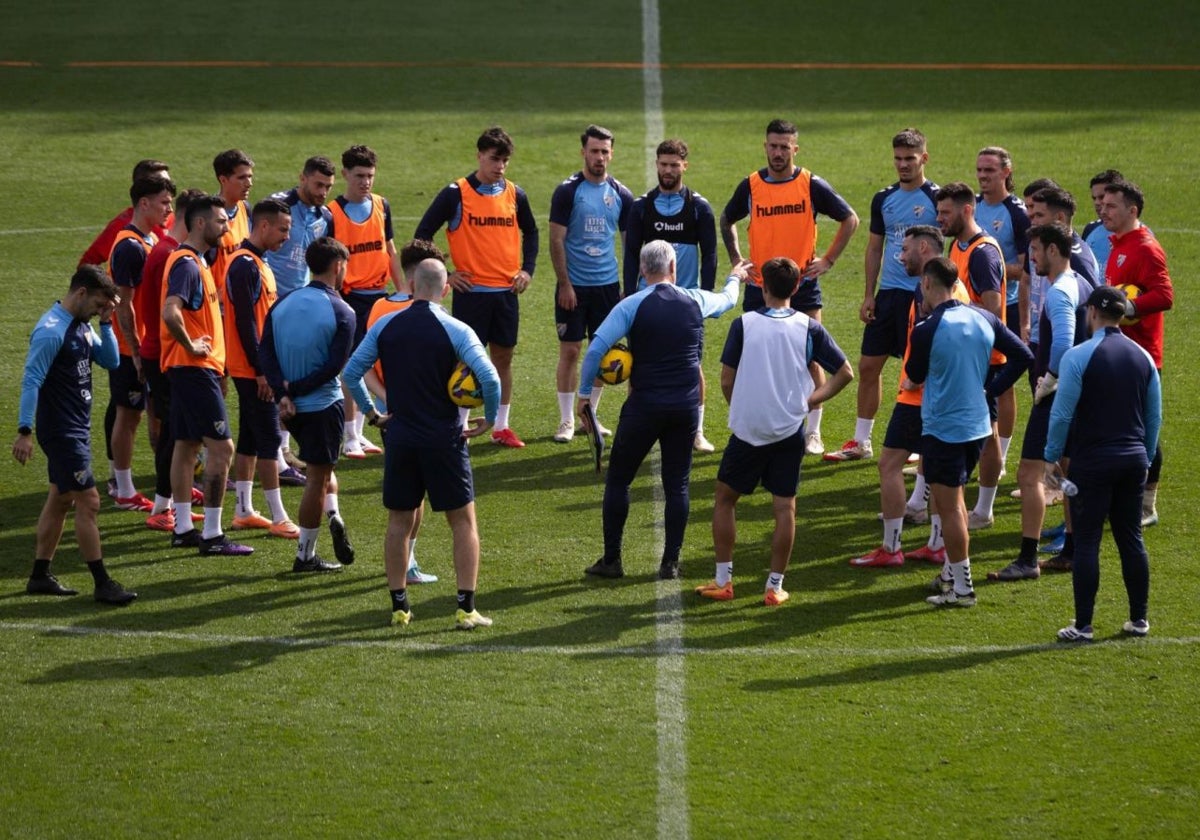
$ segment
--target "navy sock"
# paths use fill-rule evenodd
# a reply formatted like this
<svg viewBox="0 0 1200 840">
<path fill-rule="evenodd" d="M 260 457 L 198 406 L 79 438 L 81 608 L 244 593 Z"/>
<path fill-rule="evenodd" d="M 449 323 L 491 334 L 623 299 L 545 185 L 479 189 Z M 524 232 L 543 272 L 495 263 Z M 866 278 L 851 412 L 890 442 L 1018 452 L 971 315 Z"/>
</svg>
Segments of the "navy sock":
<svg viewBox="0 0 1200 840">
<path fill-rule="evenodd" d="M 40 579 L 47 577 L 49 574 L 51 560 L 47 559 L 35 559 L 31 576 L 31 578 Z"/>
<path fill-rule="evenodd" d="M 393 612 L 401 611 L 406 613 L 410 611 L 406 588 L 390 590 Z"/>
<path fill-rule="evenodd" d="M 93 577 L 95 585 L 98 586 L 104 583 L 110 579 L 102 559 L 98 559 L 87 563 L 87 566 Z"/>
<path fill-rule="evenodd" d="M 457 595 L 458 608 L 469 614 L 475 610 L 474 600 L 475 592 L 472 590 L 465 590 L 459 589 Z"/>
<path fill-rule="evenodd" d="M 1064 545 L 1061 554 L 1068 556 L 1073 556 L 1074 550 L 1074 540 L 1072 532 L 1066 532 L 1064 536 Z"/>
<path fill-rule="evenodd" d="M 1036 562 L 1038 547 L 1038 538 L 1032 538 L 1022 537 L 1021 547 L 1018 561 L 1026 565 L 1032 565 Z"/>
</svg>

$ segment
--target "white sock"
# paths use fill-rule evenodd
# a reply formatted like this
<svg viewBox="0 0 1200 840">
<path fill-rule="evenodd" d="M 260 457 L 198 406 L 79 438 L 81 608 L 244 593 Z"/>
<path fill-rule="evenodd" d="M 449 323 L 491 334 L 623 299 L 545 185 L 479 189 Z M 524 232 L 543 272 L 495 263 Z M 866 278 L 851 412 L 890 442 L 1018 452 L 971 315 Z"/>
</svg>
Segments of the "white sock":
<svg viewBox="0 0 1200 840">
<path fill-rule="evenodd" d="M 281 437 L 281 450 L 290 450 L 290 432 L 281 429 L 280 433 Z"/>
<path fill-rule="evenodd" d="M 171 508 L 171 504 L 172 500 L 168 497 L 166 497 L 156 494 L 154 498 L 154 506 L 152 510 L 151 515 L 159 514 Z"/>
<path fill-rule="evenodd" d="M 355 424 L 353 420 L 346 420 L 343 425 L 343 439 L 345 444 L 353 447 L 357 442 L 357 437 L 355 431 Z"/>
<path fill-rule="evenodd" d="M 311 559 L 315 554 L 317 540 L 320 530 L 319 528 L 306 528 L 300 527 L 299 532 L 297 555 L 299 559 L 306 560 Z"/>
<path fill-rule="evenodd" d="M 1155 511 L 1156 507 L 1157 485 L 1153 488 L 1148 488 L 1144 490 L 1143 497 L 1143 511 L 1148 512 Z"/>
<path fill-rule="evenodd" d="M 1011 437 L 1005 437 L 1001 436 L 999 439 L 1001 451 L 1001 458 L 1002 464 L 1006 461 L 1012 438 Z"/>
<path fill-rule="evenodd" d="M 928 487 L 925 481 L 924 475 L 918 472 L 915 482 L 912 494 L 908 500 L 906 506 L 913 509 L 923 509 L 927 506 L 928 496 Z"/>
<path fill-rule="evenodd" d="M 356 438 L 361 442 L 366 441 L 363 432 L 365 424 L 365 415 L 359 411 L 354 418 L 354 429 Z"/>
<path fill-rule="evenodd" d="M 194 527 L 191 516 L 192 510 L 192 505 L 190 501 L 187 502 L 174 502 L 173 505 L 176 517 L 175 529 L 174 533 L 181 534 L 194 529 Z"/>
<path fill-rule="evenodd" d="M 979 487 L 979 498 L 974 510 L 976 515 L 985 519 L 993 516 L 993 507 L 998 488 L 996 486 L 988 487 L 981 485 Z"/>
<path fill-rule="evenodd" d="M 970 561 L 968 557 L 961 562 L 950 564 L 950 569 L 954 584 L 954 591 L 960 595 L 966 595 L 973 592 L 973 584 L 971 576 Z"/>
<path fill-rule="evenodd" d="M 940 514 L 932 514 L 930 518 L 931 524 L 931 529 L 929 539 L 927 545 L 931 550 L 936 551 L 944 548 L 944 541 L 942 531 L 942 518 Z"/>
<path fill-rule="evenodd" d="M 340 514 L 338 502 L 338 497 L 336 493 L 326 493 L 324 500 L 324 511 L 328 517 Z"/>
<path fill-rule="evenodd" d="M 772 590 L 777 592 L 781 590 L 784 577 L 784 574 L 771 572 L 769 573 L 766 585 L 766 590 Z"/>
<path fill-rule="evenodd" d="M 499 405 L 494 426 L 494 431 L 501 431 L 508 428 L 511 404 L 501 404 Z"/>
<path fill-rule="evenodd" d="M 870 442 L 873 430 L 874 423 L 874 419 L 859 418 L 856 418 L 855 435 L 854 439 L 861 444 L 865 444 Z"/>
<path fill-rule="evenodd" d="M 409 541 L 410 552 L 409 553 L 409 567 L 417 564 L 415 554 L 415 550 L 416 538 L 414 538 Z"/>
<path fill-rule="evenodd" d="M 205 539 L 211 539 L 219 536 L 223 533 L 221 524 L 222 508 L 218 507 L 213 508 L 204 507 L 204 525 L 202 536 Z"/>
<path fill-rule="evenodd" d="M 254 512 L 252 501 L 252 481 L 239 481 L 235 481 L 236 491 L 236 497 L 235 516 L 240 517 L 248 516 Z"/>
<path fill-rule="evenodd" d="M 118 489 L 118 496 L 122 498 L 130 498 L 136 495 L 137 492 L 132 481 L 132 469 L 115 469 L 114 471 Z"/>
<path fill-rule="evenodd" d="M 902 516 L 898 518 L 887 518 L 883 519 L 884 529 L 883 546 L 886 551 L 891 552 L 896 552 L 900 550 L 901 542 L 901 537 L 904 520 Z"/>
<path fill-rule="evenodd" d="M 277 453 L 277 471 L 282 472 L 289 468 L 289 466 L 284 456 L 283 446 L 281 446 Z"/>
<path fill-rule="evenodd" d="M 731 560 L 730 562 L 720 562 L 716 563 L 716 570 L 715 579 L 718 586 L 722 586 L 731 581 L 733 564 Z"/>
<path fill-rule="evenodd" d="M 703 429 L 704 429 L 705 406 L 701 404 L 698 410 L 698 416 L 697 435 L 703 437 L 704 435 Z"/>
<path fill-rule="evenodd" d="M 272 522 L 276 523 L 289 519 L 282 502 L 281 488 L 276 488 L 272 490 L 264 490 L 264 494 Z"/>
<path fill-rule="evenodd" d="M 809 411 L 807 417 L 806 434 L 815 434 L 820 435 L 821 430 L 820 428 L 823 408 L 819 408 Z"/>
<path fill-rule="evenodd" d="M 575 394 L 572 392 L 557 392 L 557 396 L 560 413 L 560 422 L 568 422 L 574 425 L 574 408 Z"/>
</svg>

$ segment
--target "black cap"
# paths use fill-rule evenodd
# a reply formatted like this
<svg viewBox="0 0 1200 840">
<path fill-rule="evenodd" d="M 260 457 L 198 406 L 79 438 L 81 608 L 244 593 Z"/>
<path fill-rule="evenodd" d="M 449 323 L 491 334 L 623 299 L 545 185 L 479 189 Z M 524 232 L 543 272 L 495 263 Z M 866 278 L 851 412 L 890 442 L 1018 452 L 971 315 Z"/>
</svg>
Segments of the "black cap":
<svg viewBox="0 0 1200 840">
<path fill-rule="evenodd" d="M 1126 313 L 1127 296 L 1123 290 L 1115 286 L 1102 285 L 1092 292 L 1087 301 L 1087 305 L 1097 308 L 1098 310 L 1111 316 L 1124 317 Z"/>
</svg>

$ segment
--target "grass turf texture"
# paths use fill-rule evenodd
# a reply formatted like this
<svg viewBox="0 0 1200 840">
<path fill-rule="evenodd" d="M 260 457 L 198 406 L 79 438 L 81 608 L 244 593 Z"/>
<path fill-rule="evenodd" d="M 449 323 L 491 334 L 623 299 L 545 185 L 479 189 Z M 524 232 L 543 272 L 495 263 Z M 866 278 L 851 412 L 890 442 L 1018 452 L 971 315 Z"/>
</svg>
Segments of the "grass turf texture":
<svg viewBox="0 0 1200 840">
<path fill-rule="evenodd" d="M 402 241 L 439 188 L 473 168 L 473 140 L 485 125 L 502 123 L 518 143 L 509 175 L 528 190 L 544 236 L 540 266 L 526 298 L 512 425 L 531 444 L 521 452 L 473 445 L 484 555 L 479 604 L 498 624 L 469 636 L 452 633 L 453 589 L 445 524 L 430 516 L 417 553 L 443 583 L 413 591 L 414 625 L 400 637 L 387 629 L 377 460 L 342 465 L 342 507 L 361 560 L 338 577 L 291 579 L 291 544 L 251 536 L 255 556 L 234 562 L 171 552 L 137 515 L 105 508 L 100 521 L 109 567 L 142 598 L 126 611 L 93 605 L 69 528 L 54 569 L 86 594 L 64 602 L 21 595 L 45 488 L 44 459 L 0 470 L 0 626 L 6 783 L 0 790 L 0 822 L 12 836 L 104 836 L 113 826 L 164 836 L 350 836 L 396 831 L 418 836 L 649 836 L 681 826 L 697 837 L 771 835 L 943 835 L 1190 835 L 1197 804 L 1192 706 L 1197 684 L 1197 586 L 1191 567 L 1197 466 L 1188 423 L 1198 410 L 1186 363 L 1200 352 L 1189 296 L 1200 247 L 1189 190 L 1200 131 L 1193 71 L 684 69 L 682 62 L 1033 62 L 1159 64 L 1191 62 L 1198 24 L 1182 2 L 1137 11 L 1109 2 L 1000 18 L 982 41 L 974 19 L 945 8 L 903 18 L 883 2 L 808 11 L 799 19 L 768 18 L 749 7 L 670 2 L 661 5 L 665 128 L 693 145 L 689 182 L 720 209 L 740 177 L 762 164 L 762 126 L 777 114 L 800 123 L 801 162 L 832 182 L 865 222 L 827 282 L 826 323 L 852 359 L 857 356 L 866 218 L 872 192 L 891 181 L 889 136 L 914 123 L 930 137 L 930 178 L 971 180 L 976 149 L 997 142 L 1015 154 L 1017 185 L 1050 174 L 1080 197 L 1079 227 L 1089 219 L 1086 179 L 1112 165 L 1140 182 L 1175 276 L 1179 305 L 1168 317 L 1163 523 L 1147 533 L 1154 573 L 1150 640 L 1061 649 L 1049 641 L 1072 614 L 1069 577 L 1016 586 L 980 585 L 978 608 L 937 614 L 921 602 L 929 569 L 849 570 L 844 561 L 879 543 L 874 464 L 805 464 L 789 605 L 772 612 L 757 606 L 771 525 L 763 495 L 742 502 L 733 604 L 700 603 L 689 590 L 712 574 L 708 524 L 718 455 L 697 458 L 682 580 L 686 772 L 673 789 L 659 778 L 659 738 L 671 723 L 656 705 L 656 677 L 677 655 L 662 653 L 649 469 L 634 487 L 623 583 L 584 583 L 579 572 L 600 553 L 598 485 L 584 443 L 556 446 L 547 207 L 555 184 L 578 167 L 577 134 L 591 120 L 617 131 L 614 173 L 639 193 L 646 185 L 643 93 L 639 68 L 487 65 L 483 62 L 640 62 L 639 5 L 625 1 L 598 11 L 569 6 L 452 4 L 419 13 L 368 2 L 329 19 L 328 6 L 290 7 L 288 18 L 249 7 L 227 32 L 206 15 L 132 3 L 118 22 L 93 7 L 33 7 L 0 34 L 0 58 L 39 66 L 0 68 L 0 149 L 19 191 L 0 207 L 1 416 L 14 419 L 26 338 L 92 236 L 124 203 L 131 164 L 141 156 L 167 159 L 180 186 L 216 187 L 209 163 L 216 150 L 240 145 L 257 160 L 254 199 L 291 185 L 305 157 L 366 141 L 381 153 L 377 191 L 391 199 Z M 1011 478 L 1002 484 L 996 527 L 971 541 L 977 579 L 1008 562 L 1019 547 Z M 412 67 L 92 68 L 66 62 L 129 60 L 409 61 Z M 1107 641 L 1125 618 L 1115 552 L 1106 544 L 1096 633 Z M 717 361 L 731 314 L 708 328 L 709 437 L 724 442 Z M 823 425 L 828 449 L 853 431 L 854 386 L 828 407 Z M 664 820 L 660 790 L 684 792 L 683 824 Z M 101 466 L 105 375 L 98 374 L 93 446 Z M 134 470 L 140 490 L 150 489 L 152 462 L 141 444 Z M 614 421 L 621 393 L 611 389 L 600 416 Z M 915 549 L 927 530 L 912 528 L 904 542 Z M 1120 34 L 1089 21 L 1122 20 Z M 293 516 L 300 491 L 284 490 Z"/>
</svg>

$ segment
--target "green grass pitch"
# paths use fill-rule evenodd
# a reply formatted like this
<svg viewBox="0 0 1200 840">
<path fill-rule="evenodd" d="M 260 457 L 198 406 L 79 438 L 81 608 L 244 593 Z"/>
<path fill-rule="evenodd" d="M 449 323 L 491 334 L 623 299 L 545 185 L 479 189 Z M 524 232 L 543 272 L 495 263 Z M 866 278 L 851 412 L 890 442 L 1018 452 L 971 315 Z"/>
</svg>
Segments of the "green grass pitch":
<svg viewBox="0 0 1200 840">
<path fill-rule="evenodd" d="M 138 515 L 103 508 L 100 525 L 110 569 L 141 596 L 128 610 L 101 610 L 87 595 L 55 602 L 23 595 L 45 483 L 44 458 L 0 469 L 0 835 L 15 837 L 583 837 L 1194 836 L 1198 802 L 1195 709 L 1200 657 L 1195 551 L 1197 389 L 1189 361 L 1200 353 L 1200 325 L 1189 302 L 1200 254 L 1193 171 L 1200 149 L 1196 13 L 1179 0 L 1134 7 L 1109 0 L 1018 8 L 905 7 L 873 0 L 811 7 L 662 0 L 658 6 L 663 128 L 693 146 L 688 182 L 720 209 L 739 179 L 762 164 L 762 128 L 775 115 L 800 124 L 800 162 L 831 181 L 865 221 L 825 285 L 827 326 L 856 360 L 866 221 L 872 193 L 892 181 L 890 136 L 914 124 L 930 137 L 930 178 L 971 181 L 976 149 L 998 143 L 1014 153 L 1017 185 L 1050 175 L 1082 198 L 1078 227 L 1091 218 L 1086 180 L 1108 166 L 1126 171 L 1147 193 L 1146 217 L 1167 250 L 1178 297 L 1167 322 L 1162 524 L 1146 534 L 1152 562 L 1151 638 L 1118 640 L 1124 601 L 1114 549 L 1105 546 L 1095 645 L 1062 649 L 1051 640 L 1072 614 L 1070 579 L 1056 575 L 1022 586 L 979 585 L 979 607 L 946 615 L 922 603 L 928 569 L 854 570 L 845 561 L 879 543 L 875 464 L 804 465 L 788 606 L 759 606 L 772 515 L 761 493 L 742 502 L 733 603 L 701 603 L 690 590 L 713 573 L 709 525 L 718 455 L 696 458 L 680 591 L 655 581 L 656 511 L 649 464 L 634 487 L 623 582 L 585 583 L 580 571 L 599 555 L 601 488 L 582 440 L 562 447 L 549 440 L 557 422 L 547 210 L 554 185 L 579 167 L 577 135 L 591 121 L 617 132 L 613 173 L 638 194 L 647 188 L 647 124 L 641 3 L 355 3 L 176 8 L 134 0 L 115 12 L 73 1 L 25 7 L 0 30 L 0 152 L 10 187 L 0 210 L 0 411 L 14 429 L 22 364 L 32 323 L 62 293 L 81 250 L 126 199 L 130 166 L 140 157 L 166 158 L 179 185 L 216 188 L 209 162 L 217 151 L 237 145 L 256 159 L 254 199 L 292 185 L 305 157 L 365 141 L 381 154 L 377 190 L 391 200 L 402 241 L 440 187 L 473 169 L 475 136 L 493 122 L 508 128 L 518 145 L 508 175 L 528 191 L 543 232 L 542 256 L 524 307 L 512 424 L 530 445 L 520 452 L 473 444 L 483 556 L 479 603 L 497 625 L 471 635 L 454 632 L 448 529 L 431 516 L 416 551 L 442 583 L 413 591 L 414 624 L 402 635 L 388 629 L 378 459 L 342 465 L 342 507 L 361 560 L 338 576 L 292 579 L 290 545 L 252 536 L 257 553 L 240 562 L 172 553 Z M 971 541 L 977 577 L 1008 562 L 1019 546 L 1012 477 L 1002 483 L 995 527 Z M 726 440 L 717 362 L 731 315 L 708 326 L 709 437 Z M 853 386 L 828 407 L 822 427 L 829 447 L 853 432 Z M 69 528 L 54 568 L 65 581 L 89 589 Z M 134 466 L 139 489 L 149 489 L 153 465 L 143 444 Z M 600 415 L 615 421 L 621 392 L 611 388 Z M 92 441 L 102 473 L 101 396 Z M 910 528 L 904 544 L 916 548 L 926 529 Z M 284 490 L 293 516 L 300 492 Z"/>
</svg>

